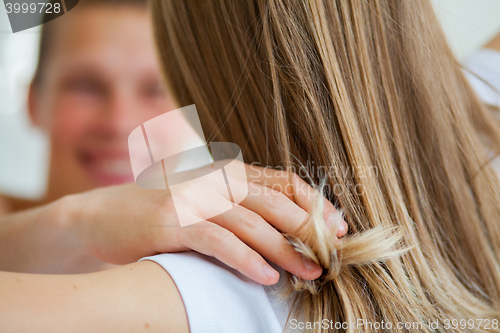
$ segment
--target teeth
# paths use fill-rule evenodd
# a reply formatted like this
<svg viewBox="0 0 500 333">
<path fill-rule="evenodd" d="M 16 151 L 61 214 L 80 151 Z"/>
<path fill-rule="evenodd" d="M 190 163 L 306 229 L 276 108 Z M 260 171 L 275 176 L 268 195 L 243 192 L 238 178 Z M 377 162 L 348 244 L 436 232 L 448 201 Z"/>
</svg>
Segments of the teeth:
<svg viewBox="0 0 500 333">
<path fill-rule="evenodd" d="M 103 173 L 115 175 L 129 175 L 131 172 L 131 166 L 129 160 L 104 160 L 99 163 L 100 168 Z"/>
</svg>

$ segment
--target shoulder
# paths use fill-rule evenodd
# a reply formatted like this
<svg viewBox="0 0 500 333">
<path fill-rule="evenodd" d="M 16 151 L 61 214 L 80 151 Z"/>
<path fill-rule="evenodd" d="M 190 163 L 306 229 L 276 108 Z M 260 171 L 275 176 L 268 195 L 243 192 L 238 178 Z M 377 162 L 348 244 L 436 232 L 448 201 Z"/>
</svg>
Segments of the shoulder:
<svg viewBox="0 0 500 333">
<path fill-rule="evenodd" d="M 485 48 L 472 55 L 464 64 L 468 71 L 465 72 L 468 79 L 474 89 L 480 98 L 484 100 L 487 103 L 493 105 L 500 106 L 500 94 L 498 89 L 500 88 L 500 51 L 488 48 Z"/>
<path fill-rule="evenodd" d="M 500 52 L 500 33 L 499 33 L 485 45 L 485 48 L 492 49 Z"/>
<path fill-rule="evenodd" d="M 29 209 L 49 203 L 43 199 L 38 201 L 11 196 L 0 193 L 0 216 L 7 214 L 14 213 L 20 211 Z"/>
<path fill-rule="evenodd" d="M 206 332 L 222 333 L 227 332 L 278 332 L 282 333 L 282 328 L 275 314 L 274 310 L 263 286 L 250 280 L 237 271 L 220 262 L 214 258 L 190 251 L 176 254 L 163 254 L 141 259 L 155 261 L 166 270 L 174 282 L 180 294 L 186 310 L 191 333 Z"/>
<path fill-rule="evenodd" d="M 10 213 L 10 204 L 8 198 L 0 194 L 0 216 Z"/>
</svg>

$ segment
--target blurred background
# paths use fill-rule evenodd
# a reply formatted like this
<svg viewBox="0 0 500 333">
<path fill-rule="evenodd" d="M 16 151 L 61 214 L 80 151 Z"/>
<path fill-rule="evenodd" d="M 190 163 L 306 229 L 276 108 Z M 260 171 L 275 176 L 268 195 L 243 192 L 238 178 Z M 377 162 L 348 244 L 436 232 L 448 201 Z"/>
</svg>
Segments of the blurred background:
<svg viewBox="0 0 500 333">
<path fill-rule="evenodd" d="M 49 152 L 46 137 L 39 131 L 30 125 L 26 109 L 27 89 L 35 68 L 37 54 L 39 31 L 38 27 L 13 34 L 8 19 L 5 7 L 0 4 L 0 192 L 10 195 L 35 199 L 43 194 L 45 190 L 46 175 L 48 167 L 47 162 Z M 459 60 L 464 62 L 500 31 L 500 0 L 433 0 L 436 13 L 449 40 L 451 46 Z"/>
</svg>

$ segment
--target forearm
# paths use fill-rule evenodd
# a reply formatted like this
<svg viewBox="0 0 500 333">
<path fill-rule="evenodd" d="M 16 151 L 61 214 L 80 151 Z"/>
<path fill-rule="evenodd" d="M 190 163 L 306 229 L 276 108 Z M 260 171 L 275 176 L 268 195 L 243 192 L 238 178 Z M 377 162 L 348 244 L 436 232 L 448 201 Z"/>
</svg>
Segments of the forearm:
<svg viewBox="0 0 500 333">
<path fill-rule="evenodd" d="M 188 332 L 187 319 L 181 298 L 170 276 L 159 266 L 152 262 L 140 262 L 102 272 L 73 275 L 43 275 L 0 272 L 0 320 L 3 330 L 10 332 L 63 332 L 67 333 L 92 332 Z"/>
<path fill-rule="evenodd" d="M 72 205 L 72 198 L 63 198 L 53 203 L 33 209 L 6 215 L 0 217 L 0 270 L 33 273 L 73 273 L 95 271 L 103 263 L 86 253 L 79 238 L 74 231 Z"/>
</svg>

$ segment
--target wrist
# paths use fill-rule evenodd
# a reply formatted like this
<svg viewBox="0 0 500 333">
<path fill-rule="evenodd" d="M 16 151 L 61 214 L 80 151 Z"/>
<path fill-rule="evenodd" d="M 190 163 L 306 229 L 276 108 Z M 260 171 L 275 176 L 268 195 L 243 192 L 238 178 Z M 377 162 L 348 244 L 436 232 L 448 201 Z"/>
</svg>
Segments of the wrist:
<svg viewBox="0 0 500 333">
<path fill-rule="evenodd" d="M 61 231 L 61 233 L 73 238 L 77 235 L 79 235 L 80 216 L 80 210 L 78 206 L 78 195 L 67 195 L 49 204 L 42 213 L 40 220 L 44 221 L 44 224 Z"/>
<path fill-rule="evenodd" d="M 44 207 L 39 216 L 39 227 L 36 232 L 39 236 L 46 235 L 46 241 L 51 242 L 46 246 L 52 249 L 51 261 L 55 261 L 48 266 L 53 268 L 53 273 L 78 273 L 81 269 L 81 263 L 89 261 L 90 256 L 86 250 L 84 237 L 85 233 L 83 226 L 81 215 L 81 199 L 79 193 L 74 195 L 69 195 L 59 199 Z"/>
</svg>

